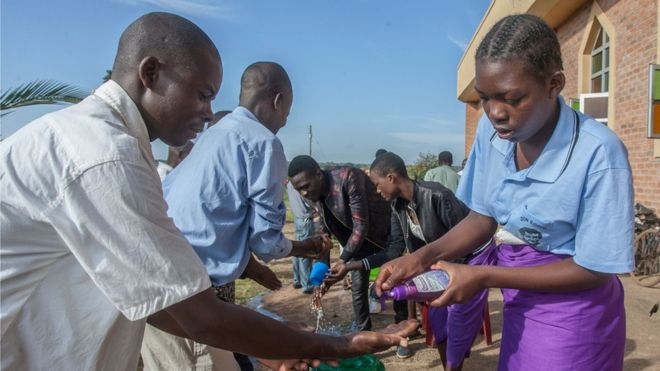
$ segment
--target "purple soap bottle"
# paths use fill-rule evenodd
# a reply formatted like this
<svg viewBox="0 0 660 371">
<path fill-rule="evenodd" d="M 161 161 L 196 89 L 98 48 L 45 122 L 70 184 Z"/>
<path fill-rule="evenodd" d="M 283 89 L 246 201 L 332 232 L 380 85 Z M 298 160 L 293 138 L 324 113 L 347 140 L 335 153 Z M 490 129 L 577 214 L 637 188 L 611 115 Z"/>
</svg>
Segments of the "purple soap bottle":
<svg viewBox="0 0 660 371">
<path fill-rule="evenodd" d="M 432 270 L 421 274 L 400 285 L 394 287 L 390 290 L 383 293 L 387 299 L 399 300 L 428 301 L 437 298 L 443 293 L 449 282 L 450 278 L 447 272 L 440 270 Z"/>
</svg>

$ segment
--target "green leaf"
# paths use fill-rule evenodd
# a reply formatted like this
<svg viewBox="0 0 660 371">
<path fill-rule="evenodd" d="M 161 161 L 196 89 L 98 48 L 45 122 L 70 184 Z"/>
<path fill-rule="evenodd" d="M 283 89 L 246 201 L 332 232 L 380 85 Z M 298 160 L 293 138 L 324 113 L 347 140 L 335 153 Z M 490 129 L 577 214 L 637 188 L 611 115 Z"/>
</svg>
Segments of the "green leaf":
<svg viewBox="0 0 660 371">
<path fill-rule="evenodd" d="M 77 103 L 89 95 L 89 93 L 77 87 L 67 84 L 52 80 L 37 80 L 17 87 L 4 92 L 0 97 L 0 110 L 4 110 L 33 105 L 49 104 Z M 9 113 L 7 112 L 1 115 Z"/>
</svg>

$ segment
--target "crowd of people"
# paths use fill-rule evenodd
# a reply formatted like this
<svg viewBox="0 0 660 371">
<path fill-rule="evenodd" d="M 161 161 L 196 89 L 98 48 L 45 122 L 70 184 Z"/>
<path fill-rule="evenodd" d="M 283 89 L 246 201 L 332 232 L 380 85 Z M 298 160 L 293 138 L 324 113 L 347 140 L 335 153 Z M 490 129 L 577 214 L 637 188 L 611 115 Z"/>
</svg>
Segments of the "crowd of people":
<svg viewBox="0 0 660 371">
<path fill-rule="evenodd" d="M 369 271 L 381 267 L 373 286 L 377 294 L 433 268 L 445 270 L 451 279 L 444 293 L 430 303 L 429 319 L 444 370 L 461 370 L 480 326 L 489 288 L 501 288 L 505 299 L 499 370 L 622 370 L 625 338 L 623 291 L 616 274 L 632 270 L 633 200 L 631 170 L 624 145 L 608 128 L 567 106 L 560 95 L 565 83 L 558 37 L 542 19 L 529 15 L 508 15 L 493 26 L 477 48 L 475 87 L 484 110 L 471 151 L 460 176 L 452 167 L 452 154 L 444 150 L 422 181 L 409 178 L 404 161 L 394 153 L 379 148 L 368 172 L 351 166 L 323 169 L 313 157 L 301 154 L 288 161 L 277 133 L 286 124 L 294 98 L 290 75 L 275 61 L 254 62 L 242 74 L 238 107 L 214 114 L 210 106 L 223 81 L 221 56 L 210 37 L 191 21 L 177 15 L 157 12 L 138 17 L 121 35 L 110 79 L 80 103 L 37 119 L 0 143 L 1 301 L 1 369 L 51 369 L 136 370 L 140 353 L 148 370 L 214 369 L 252 371 L 251 355 L 273 370 L 304 369 L 341 358 L 382 351 L 396 345 L 399 358 L 412 356 L 405 337 L 417 330 L 416 304 L 394 302 L 395 324 L 373 332 L 369 311 Z M 245 277 L 276 291 L 283 283 L 263 262 L 293 256 L 294 286 L 304 294 L 313 290 L 308 274 L 313 259 L 325 260 L 330 266 L 321 291 L 349 276 L 353 308 L 353 331 L 340 337 L 316 334 L 302 324 L 285 324 L 234 304 L 234 281 Z M 170 158 L 157 169 L 149 143 L 158 138 L 171 146 Z M 284 237 L 286 191 L 295 220 L 295 240 Z M 338 258 L 331 261 L 332 238 L 343 247 Z"/>
</svg>

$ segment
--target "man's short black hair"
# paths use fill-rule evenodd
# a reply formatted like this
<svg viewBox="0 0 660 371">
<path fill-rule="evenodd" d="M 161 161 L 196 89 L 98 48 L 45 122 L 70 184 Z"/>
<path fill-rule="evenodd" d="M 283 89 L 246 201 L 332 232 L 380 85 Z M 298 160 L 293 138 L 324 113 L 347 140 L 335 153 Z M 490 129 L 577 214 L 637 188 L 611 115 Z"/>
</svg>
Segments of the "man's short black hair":
<svg viewBox="0 0 660 371">
<path fill-rule="evenodd" d="M 440 165 L 445 164 L 451 166 L 453 162 L 453 157 L 450 151 L 443 151 L 439 153 L 438 157 L 438 161 Z"/>
<path fill-rule="evenodd" d="M 391 152 L 385 152 L 385 153 L 377 157 L 372 163 L 370 167 L 370 172 L 376 174 L 380 176 L 384 176 L 390 173 L 395 173 L 401 176 L 408 178 L 407 170 L 404 162 L 402 158 L 395 154 Z"/>
<path fill-rule="evenodd" d="M 305 155 L 299 155 L 292 159 L 289 164 L 288 171 L 288 176 L 293 177 L 303 172 L 310 174 L 315 172 L 321 169 L 319 165 L 311 156 Z"/>
</svg>

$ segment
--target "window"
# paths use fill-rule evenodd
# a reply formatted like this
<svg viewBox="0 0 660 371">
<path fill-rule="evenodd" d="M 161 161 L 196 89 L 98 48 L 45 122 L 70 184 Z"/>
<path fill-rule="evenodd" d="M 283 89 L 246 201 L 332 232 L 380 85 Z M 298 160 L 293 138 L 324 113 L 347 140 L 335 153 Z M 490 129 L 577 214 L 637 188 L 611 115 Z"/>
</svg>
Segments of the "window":
<svg viewBox="0 0 660 371">
<path fill-rule="evenodd" d="M 591 51 L 591 80 L 590 93 L 600 93 L 609 91 L 610 43 L 609 36 L 602 27 L 599 27 L 595 42 Z"/>
<path fill-rule="evenodd" d="M 595 93 L 582 94 L 580 95 L 579 106 L 581 111 L 586 114 L 590 116 L 596 120 L 606 125 L 608 124 L 608 99 L 609 93 L 605 92 Z"/>
</svg>

